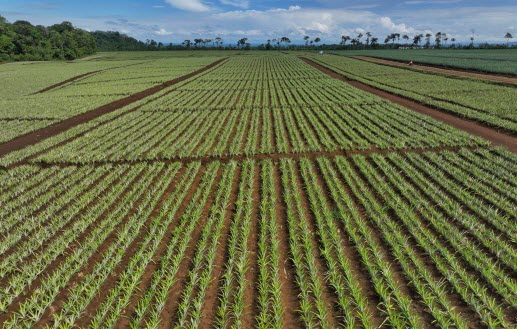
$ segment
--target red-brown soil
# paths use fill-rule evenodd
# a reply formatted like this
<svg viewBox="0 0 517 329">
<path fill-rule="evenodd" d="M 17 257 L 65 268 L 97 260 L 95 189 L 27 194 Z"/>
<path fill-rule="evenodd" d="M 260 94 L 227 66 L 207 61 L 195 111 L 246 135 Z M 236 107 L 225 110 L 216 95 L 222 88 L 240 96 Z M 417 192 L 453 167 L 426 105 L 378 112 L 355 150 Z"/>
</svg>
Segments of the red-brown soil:
<svg viewBox="0 0 517 329">
<path fill-rule="evenodd" d="M 517 137 L 505 134 L 491 127 L 485 126 L 471 120 L 467 119 L 421 104 L 417 102 L 388 92 L 368 85 L 358 81 L 351 80 L 336 72 L 330 69 L 312 61 L 306 58 L 302 58 L 303 61 L 332 77 L 345 82 L 355 87 L 403 106 L 414 111 L 430 116 L 435 119 L 444 123 L 465 131 L 471 134 L 479 136 L 489 141 L 494 145 L 507 147 L 512 153 L 517 153 Z"/>
<path fill-rule="evenodd" d="M 97 118 L 103 115 L 117 110 L 123 107 L 143 99 L 159 92 L 173 85 L 189 79 L 214 67 L 227 59 L 223 58 L 213 63 L 198 70 L 178 78 L 169 81 L 118 100 L 105 105 L 85 113 L 77 115 L 59 122 L 18 137 L 0 145 L 0 156 L 1 156 L 37 143 L 45 139 L 56 135 L 76 126 Z"/>
<path fill-rule="evenodd" d="M 103 70 L 97 70 L 95 71 L 89 72 L 79 75 L 76 76 L 63 81 L 52 85 L 45 88 L 33 94 L 35 94 L 43 93 L 57 88 L 58 88 L 67 84 L 95 74 Z"/>
<path fill-rule="evenodd" d="M 450 76 L 465 77 L 486 80 L 493 82 L 515 85 L 517 85 L 517 77 L 475 72 L 452 68 L 444 68 L 430 64 L 414 64 L 410 66 L 405 62 L 400 61 L 383 59 L 365 56 L 350 56 L 353 58 L 378 64 L 386 65 L 395 67 L 399 67 L 412 70 L 436 73 L 442 74 Z"/>
</svg>

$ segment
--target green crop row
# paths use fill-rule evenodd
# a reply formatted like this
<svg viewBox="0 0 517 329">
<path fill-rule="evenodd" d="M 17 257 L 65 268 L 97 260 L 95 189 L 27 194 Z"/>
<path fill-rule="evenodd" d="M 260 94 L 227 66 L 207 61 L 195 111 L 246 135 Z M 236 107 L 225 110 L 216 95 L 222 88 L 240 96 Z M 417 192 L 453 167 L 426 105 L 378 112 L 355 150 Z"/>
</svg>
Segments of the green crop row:
<svg viewBox="0 0 517 329">
<path fill-rule="evenodd" d="M 320 57 L 312 56 L 313 60 L 336 71 L 350 78 L 396 94 L 401 95 L 438 108 L 506 130 L 513 133 L 517 132 L 517 118 L 515 108 L 517 101 L 517 94 L 514 87 L 507 87 L 478 81 L 439 76 L 376 64 L 340 56 L 332 56 Z"/>
<path fill-rule="evenodd" d="M 339 51 L 332 51 L 332 53 L 347 56 L 361 55 L 407 62 L 411 60 L 419 64 L 428 64 L 451 68 L 467 69 L 486 72 L 517 75 L 517 51 L 514 49 L 503 49 L 491 50 L 487 49 L 479 50 L 460 50 L 456 49 L 452 50 L 447 50 L 443 49 L 439 50 L 434 49 L 430 50 L 425 50 L 420 49 L 416 50 L 379 50 Z"/>
<path fill-rule="evenodd" d="M 512 274 L 517 269 L 516 246 L 517 188 L 515 156 L 502 149 L 463 150 L 456 152 L 394 154 L 293 160 L 285 159 L 275 164 L 271 160 L 218 163 L 126 165 L 36 168 L 32 166 L 19 166 L 0 176 L 2 219 L 0 238 L 0 306 L 6 317 L 3 327 L 10 328 L 46 325 L 63 328 L 86 325 L 94 328 L 175 326 L 179 327 L 210 325 L 245 327 L 252 321 L 257 328 L 284 327 L 286 313 L 294 312 L 303 326 L 375 328 L 382 322 L 398 328 L 420 327 L 432 319 L 442 327 L 468 328 L 478 321 L 486 326 L 512 328 L 516 323 L 511 310 L 517 306 L 517 283 Z M 296 305 L 286 304 L 285 294 L 296 294 Z M 292 271 L 293 282 L 286 286 L 286 271 Z M 283 248 L 279 244 L 284 233 L 287 238 Z M 464 306 L 456 308 L 458 298 Z"/>
<path fill-rule="evenodd" d="M 202 57 L 198 58 L 182 58 L 160 59 L 149 61 L 130 62 L 123 64 L 118 61 L 118 66 L 105 67 L 100 63 L 97 68 L 102 71 L 40 94 L 5 95 L 0 101 L 0 143 L 49 125 L 53 123 L 94 109 L 119 99 L 163 83 L 195 71 L 217 60 L 217 57 Z M 91 64 L 81 64 L 77 66 L 91 67 Z M 28 82 L 34 82 L 31 77 Z M 43 69 L 42 73 L 49 74 Z"/>
<path fill-rule="evenodd" d="M 488 145 L 485 141 L 454 129 L 429 118 L 380 99 L 326 76 L 298 59 L 290 57 L 273 57 L 259 60 L 255 58 L 231 58 L 221 66 L 143 106 L 139 110 L 97 127 L 87 134 L 42 155 L 35 161 L 54 162 L 90 163 L 108 161 L 158 159 L 172 159 L 192 157 L 220 157 L 224 156 L 317 151 L 328 151 L 380 148 L 387 149 L 423 148 L 447 146 Z M 249 71 L 276 74 L 275 67 L 285 63 L 286 67 L 293 67 L 295 74 L 307 74 L 307 78 L 291 80 L 271 78 L 259 81 L 241 78 L 237 73 Z M 228 73 L 236 74 L 221 80 Z M 290 72 L 280 72 L 284 76 Z"/>
</svg>

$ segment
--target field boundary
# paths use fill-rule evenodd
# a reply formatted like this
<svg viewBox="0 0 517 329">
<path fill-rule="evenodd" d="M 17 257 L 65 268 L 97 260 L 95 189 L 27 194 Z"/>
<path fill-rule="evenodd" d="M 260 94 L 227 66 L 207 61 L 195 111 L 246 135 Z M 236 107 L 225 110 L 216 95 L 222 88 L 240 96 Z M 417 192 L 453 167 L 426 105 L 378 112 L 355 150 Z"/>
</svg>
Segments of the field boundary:
<svg viewBox="0 0 517 329">
<path fill-rule="evenodd" d="M 122 68 L 139 65 L 146 63 L 147 62 L 138 62 L 140 63 L 136 63 L 125 65 L 113 67 L 93 71 L 78 75 L 57 83 L 52 85 L 33 93 L 32 95 L 35 95 L 47 92 L 55 89 L 59 89 L 59 88 L 72 83 L 94 75 L 98 73 L 116 69 Z"/>
<path fill-rule="evenodd" d="M 214 67 L 225 61 L 228 58 L 224 57 L 202 68 L 188 74 L 147 89 L 89 111 L 58 122 L 15 138 L 7 142 L 0 144 L 0 157 L 14 151 L 22 149 L 28 146 L 33 145 L 45 139 L 59 134 L 69 129 L 97 118 L 105 114 L 109 113 L 136 102 L 161 91 L 171 86 L 189 79 Z"/>
<path fill-rule="evenodd" d="M 33 95 L 38 94 L 44 93 L 58 88 L 67 84 L 70 83 L 80 80 L 80 79 L 92 76 L 104 70 L 97 70 L 78 75 L 60 82 L 52 85 L 33 93 Z"/>
<path fill-rule="evenodd" d="M 484 125 L 472 120 L 464 118 L 446 111 L 442 109 L 438 109 L 427 106 L 408 98 L 403 97 L 349 78 L 331 69 L 313 61 L 305 57 L 300 57 L 301 60 L 328 75 L 334 78 L 342 81 L 352 86 L 398 104 L 416 112 L 430 116 L 434 119 L 456 128 L 467 132 L 473 135 L 479 136 L 489 141 L 496 146 L 504 146 L 513 153 L 517 153 L 517 137 L 512 136 L 501 132 L 491 127 Z"/>
<path fill-rule="evenodd" d="M 517 85 L 517 76 L 492 73 L 481 71 L 464 69 L 446 66 L 435 65 L 427 63 L 420 62 L 411 66 L 408 65 L 406 61 L 401 60 L 389 59 L 367 56 L 359 56 L 350 56 L 350 58 L 356 59 L 373 63 L 416 71 L 428 72 L 451 76 L 451 75 L 463 78 L 472 78 L 480 80 L 485 80 L 491 82 L 501 83 L 506 85 L 515 86 Z"/>
<path fill-rule="evenodd" d="M 369 149 L 359 150 L 311 151 L 296 153 L 270 153 L 246 155 L 230 155 L 217 157 L 213 156 L 175 158 L 159 158 L 135 160 L 113 160 L 97 161 L 84 163 L 66 162 L 45 162 L 33 160 L 29 161 L 25 160 L 14 164 L 3 169 L 12 169 L 19 166 L 26 165 L 32 165 L 39 166 L 43 168 L 58 167 L 64 168 L 69 167 L 81 167 L 113 165 L 127 165 L 161 163 L 171 164 L 172 163 L 180 163 L 187 165 L 195 162 L 199 162 L 203 165 L 207 165 L 213 162 L 228 163 L 234 161 L 240 161 L 253 160 L 258 161 L 267 160 L 278 161 L 284 159 L 290 159 L 295 160 L 306 159 L 313 160 L 322 157 L 333 158 L 339 156 L 349 157 L 355 155 L 359 155 L 368 156 L 376 154 L 383 155 L 392 153 L 401 154 L 413 153 L 420 154 L 429 152 L 434 153 L 445 151 L 457 152 L 464 149 L 469 150 L 489 149 L 489 146 L 476 146 L 457 146 L 449 147 L 445 146 L 430 148 L 381 149 L 374 147 Z"/>
</svg>

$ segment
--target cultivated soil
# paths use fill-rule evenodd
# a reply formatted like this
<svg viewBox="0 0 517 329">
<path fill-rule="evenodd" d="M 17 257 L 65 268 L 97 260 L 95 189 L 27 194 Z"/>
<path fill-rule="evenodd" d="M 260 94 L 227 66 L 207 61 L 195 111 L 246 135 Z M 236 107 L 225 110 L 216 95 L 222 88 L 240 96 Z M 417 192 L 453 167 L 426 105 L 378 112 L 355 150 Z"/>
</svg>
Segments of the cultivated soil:
<svg viewBox="0 0 517 329">
<path fill-rule="evenodd" d="M 407 69 L 441 74 L 450 76 L 465 77 L 479 79 L 506 84 L 517 85 L 517 77 L 506 76 L 491 74 L 470 72 L 465 70 L 456 69 L 442 68 L 428 64 L 415 64 L 409 67 L 408 63 L 365 56 L 350 56 L 353 58 L 374 63 Z"/>
<path fill-rule="evenodd" d="M 471 120 L 463 118 L 447 112 L 427 106 L 417 102 L 388 92 L 368 85 L 358 81 L 352 80 L 332 70 L 306 58 L 302 58 L 303 61 L 332 77 L 345 82 L 355 87 L 403 106 L 409 109 L 432 117 L 437 120 L 474 135 L 479 136 L 489 141 L 496 146 L 503 146 L 507 148 L 513 153 L 517 153 L 517 137 L 512 136 L 501 132 L 491 127 L 485 126 Z"/>
<path fill-rule="evenodd" d="M 45 139 L 59 134 L 69 129 L 97 118 L 105 114 L 112 112 L 157 93 L 169 87 L 189 79 L 214 67 L 227 59 L 223 58 L 204 67 L 198 70 L 183 76 L 142 91 L 97 108 L 88 112 L 81 114 L 72 117 L 13 139 L 0 145 L 0 156 L 3 156 L 13 151 L 19 150 L 31 145 L 33 145 Z"/>
</svg>

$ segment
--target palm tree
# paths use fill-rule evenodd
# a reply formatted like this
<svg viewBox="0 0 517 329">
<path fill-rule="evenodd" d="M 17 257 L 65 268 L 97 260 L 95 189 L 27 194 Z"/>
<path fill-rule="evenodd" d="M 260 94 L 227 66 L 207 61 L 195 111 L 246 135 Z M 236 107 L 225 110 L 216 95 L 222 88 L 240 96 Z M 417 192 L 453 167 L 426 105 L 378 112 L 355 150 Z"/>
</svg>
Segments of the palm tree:
<svg viewBox="0 0 517 329">
<path fill-rule="evenodd" d="M 371 32 L 366 32 L 367 39 L 366 44 L 368 46 L 370 46 L 370 43 L 372 35 Z"/>
<path fill-rule="evenodd" d="M 435 36 L 435 44 L 436 48 L 440 48 L 441 46 L 441 42 L 442 34 L 441 32 L 437 32 Z"/>
<path fill-rule="evenodd" d="M 221 44 L 222 46 L 223 40 L 221 37 L 217 37 L 216 39 L 215 37 L 215 41 L 218 46 L 218 48 Z"/>
<path fill-rule="evenodd" d="M 413 44 L 416 45 L 420 45 L 421 41 L 424 36 L 423 34 L 420 34 L 416 35 L 413 39 Z"/>
<path fill-rule="evenodd" d="M 316 45 L 317 47 L 317 44 L 322 40 L 318 37 L 317 36 L 314 40 L 314 42 Z"/>
<path fill-rule="evenodd" d="M 402 37 L 405 41 L 406 39 L 406 45 L 407 45 L 409 38 L 409 36 L 407 35 L 403 35 Z"/>
<path fill-rule="evenodd" d="M 504 38 L 507 39 L 507 47 L 509 47 L 510 38 L 511 39 L 513 39 L 513 35 L 512 34 L 508 32 L 508 34 L 507 32 Z"/>
<path fill-rule="evenodd" d="M 192 42 L 190 41 L 192 40 L 185 40 L 182 44 L 186 46 L 186 48 L 190 48 Z"/>
<path fill-rule="evenodd" d="M 237 43 L 237 44 L 241 49 L 246 45 L 248 38 L 244 38 L 240 39 Z"/>
<path fill-rule="evenodd" d="M 202 43 L 203 43 L 204 40 L 202 39 L 196 38 L 198 39 L 194 39 L 194 44 L 197 49 L 197 47 L 198 45 Z"/>
<path fill-rule="evenodd" d="M 398 33 L 395 33 L 394 36 L 396 37 L 397 41 L 398 44 L 400 40 L 400 36 L 402 36 Z"/>
<path fill-rule="evenodd" d="M 426 48 L 430 48 L 430 45 L 432 34 L 428 33 L 424 36 L 426 37 L 426 42 L 425 46 Z"/>
<path fill-rule="evenodd" d="M 455 43 L 456 39 L 455 38 L 451 38 L 452 46 L 455 47 Z"/>
<path fill-rule="evenodd" d="M 374 37 L 371 38 L 370 46 L 372 47 L 378 44 L 378 38 Z"/>
<path fill-rule="evenodd" d="M 346 35 L 347 36 L 342 36 L 341 39 L 342 39 L 341 43 L 345 48 L 347 41 L 351 40 L 350 36 Z"/>
<path fill-rule="evenodd" d="M 306 48 L 308 45 L 308 44 L 310 37 L 306 35 L 307 36 L 303 36 L 305 37 L 303 38 L 305 42 Z"/>
<path fill-rule="evenodd" d="M 292 41 L 287 37 L 282 37 L 280 40 L 281 43 L 285 43 L 287 46 L 288 49 L 288 44 Z"/>
<path fill-rule="evenodd" d="M 397 34 L 393 33 L 392 32 L 389 36 L 389 37 L 392 42 L 392 44 L 394 44 L 396 37 L 397 39 Z"/>
</svg>

